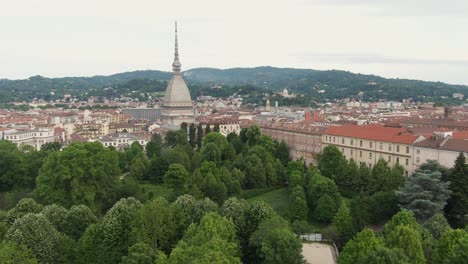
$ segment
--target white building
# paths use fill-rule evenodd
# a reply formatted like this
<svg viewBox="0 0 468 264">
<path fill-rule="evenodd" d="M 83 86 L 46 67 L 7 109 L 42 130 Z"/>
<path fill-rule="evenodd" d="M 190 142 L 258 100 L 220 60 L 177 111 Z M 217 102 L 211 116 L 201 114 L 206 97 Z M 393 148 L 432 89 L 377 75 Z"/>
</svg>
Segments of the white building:
<svg viewBox="0 0 468 264">
<path fill-rule="evenodd" d="M 55 141 L 54 133 L 53 129 L 44 129 L 39 129 L 21 131 L 14 130 L 6 131 L 3 136 L 3 139 L 8 140 L 14 143 L 19 147 L 24 145 L 28 145 L 33 146 L 36 150 L 40 150 L 41 146 L 47 143 Z"/>
<path fill-rule="evenodd" d="M 132 143 L 137 142 L 144 147 L 145 147 L 148 142 L 147 138 L 143 136 L 138 136 L 134 134 L 126 133 L 118 133 L 114 134 L 109 134 L 101 138 L 94 140 L 90 140 L 93 141 L 97 141 L 101 143 L 106 147 L 110 147 L 111 146 L 116 148 L 117 149 L 122 149 L 126 147 L 131 145 Z"/>
</svg>

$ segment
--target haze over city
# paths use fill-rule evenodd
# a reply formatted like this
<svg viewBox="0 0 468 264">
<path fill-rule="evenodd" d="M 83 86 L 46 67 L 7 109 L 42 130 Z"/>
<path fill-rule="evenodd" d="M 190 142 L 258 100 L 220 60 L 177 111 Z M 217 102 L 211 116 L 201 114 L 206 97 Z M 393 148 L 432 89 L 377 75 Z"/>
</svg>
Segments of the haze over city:
<svg viewBox="0 0 468 264">
<path fill-rule="evenodd" d="M 173 34 L 173 21 L 178 20 L 182 70 L 200 67 L 228 68 L 237 67 L 252 67 L 264 65 L 325 70 L 336 69 L 395 78 L 404 78 L 440 81 L 456 84 L 468 84 L 468 34 L 468 2 L 461 0 L 437 1 L 430 0 L 396 1 L 345 0 L 241 1 L 145 1 L 93 1 L 87 0 L 74 2 L 54 0 L 28 1 L 9 1 L 2 4 L 2 15 L 0 19 L 2 42 L 0 50 L 0 78 L 19 79 L 37 75 L 52 77 L 110 74 L 126 71 L 152 69 L 167 71 L 172 60 Z"/>
</svg>

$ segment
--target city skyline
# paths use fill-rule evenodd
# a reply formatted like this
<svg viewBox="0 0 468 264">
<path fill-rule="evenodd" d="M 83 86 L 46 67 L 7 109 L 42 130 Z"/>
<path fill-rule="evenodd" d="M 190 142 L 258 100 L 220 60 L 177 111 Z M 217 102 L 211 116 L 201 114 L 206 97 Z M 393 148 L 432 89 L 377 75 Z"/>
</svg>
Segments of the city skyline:
<svg viewBox="0 0 468 264">
<path fill-rule="evenodd" d="M 437 1 L 374 1 L 362 0 L 342 1 L 338 0 L 286 1 L 266 1 L 226 3 L 211 1 L 164 3 L 149 1 L 140 1 L 129 3 L 122 1 L 82 1 L 78 3 L 65 3 L 55 0 L 46 0 L 4 4 L 5 15 L 0 18 L 4 38 L 0 52 L 0 78 L 23 79 L 35 75 L 52 77 L 106 75 L 121 72 L 147 69 L 169 71 L 172 58 L 173 36 L 172 28 L 174 21 L 178 19 L 184 70 L 201 67 L 226 68 L 263 66 L 305 68 L 321 70 L 336 69 L 393 78 L 404 78 L 446 82 L 456 84 L 468 84 L 468 50 L 468 36 L 463 33 L 468 24 L 468 3 L 456 0 L 443 2 Z"/>
</svg>

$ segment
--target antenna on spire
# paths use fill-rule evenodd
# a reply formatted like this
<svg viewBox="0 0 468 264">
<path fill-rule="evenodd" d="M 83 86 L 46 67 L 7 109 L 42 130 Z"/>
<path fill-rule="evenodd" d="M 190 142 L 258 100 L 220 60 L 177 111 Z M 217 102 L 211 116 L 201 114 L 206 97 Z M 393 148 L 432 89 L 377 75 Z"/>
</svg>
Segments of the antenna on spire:
<svg viewBox="0 0 468 264">
<path fill-rule="evenodd" d="M 175 46 L 174 61 L 172 65 L 173 69 L 173 73 L 175 74 L 180 73 L 181 69 L 181 64 L 179 60 L 178 45 L 177 27 L 177 21 L 175 21 Z"/>
</svg>

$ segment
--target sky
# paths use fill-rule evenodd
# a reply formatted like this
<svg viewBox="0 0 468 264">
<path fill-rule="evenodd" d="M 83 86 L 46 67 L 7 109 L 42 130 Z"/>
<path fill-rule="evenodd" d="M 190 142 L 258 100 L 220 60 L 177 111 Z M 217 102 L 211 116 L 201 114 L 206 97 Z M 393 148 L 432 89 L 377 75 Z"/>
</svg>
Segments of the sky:
<svg viewBox="0 0 468 264">
<path fill-rule="evenodd" d="M 79 0 L 19 0 L 11 1 L 3 0 L 1 5 L 0 28 L 0 78 L 21 79 L 36 75 L 51 77 L 104 75 L 136 70 L 157 70 L 170 71 L 173 58 L 174 40 L 174 21 L 178 20 L 180 58 L 183 70 L 200 67 L 226 68 L 266 66 L 304 68 L 323 70 L 335 69 L 394 78 L 418 79 L 468 85 L 468 0 L 229 0 Z"/>
</svg>

